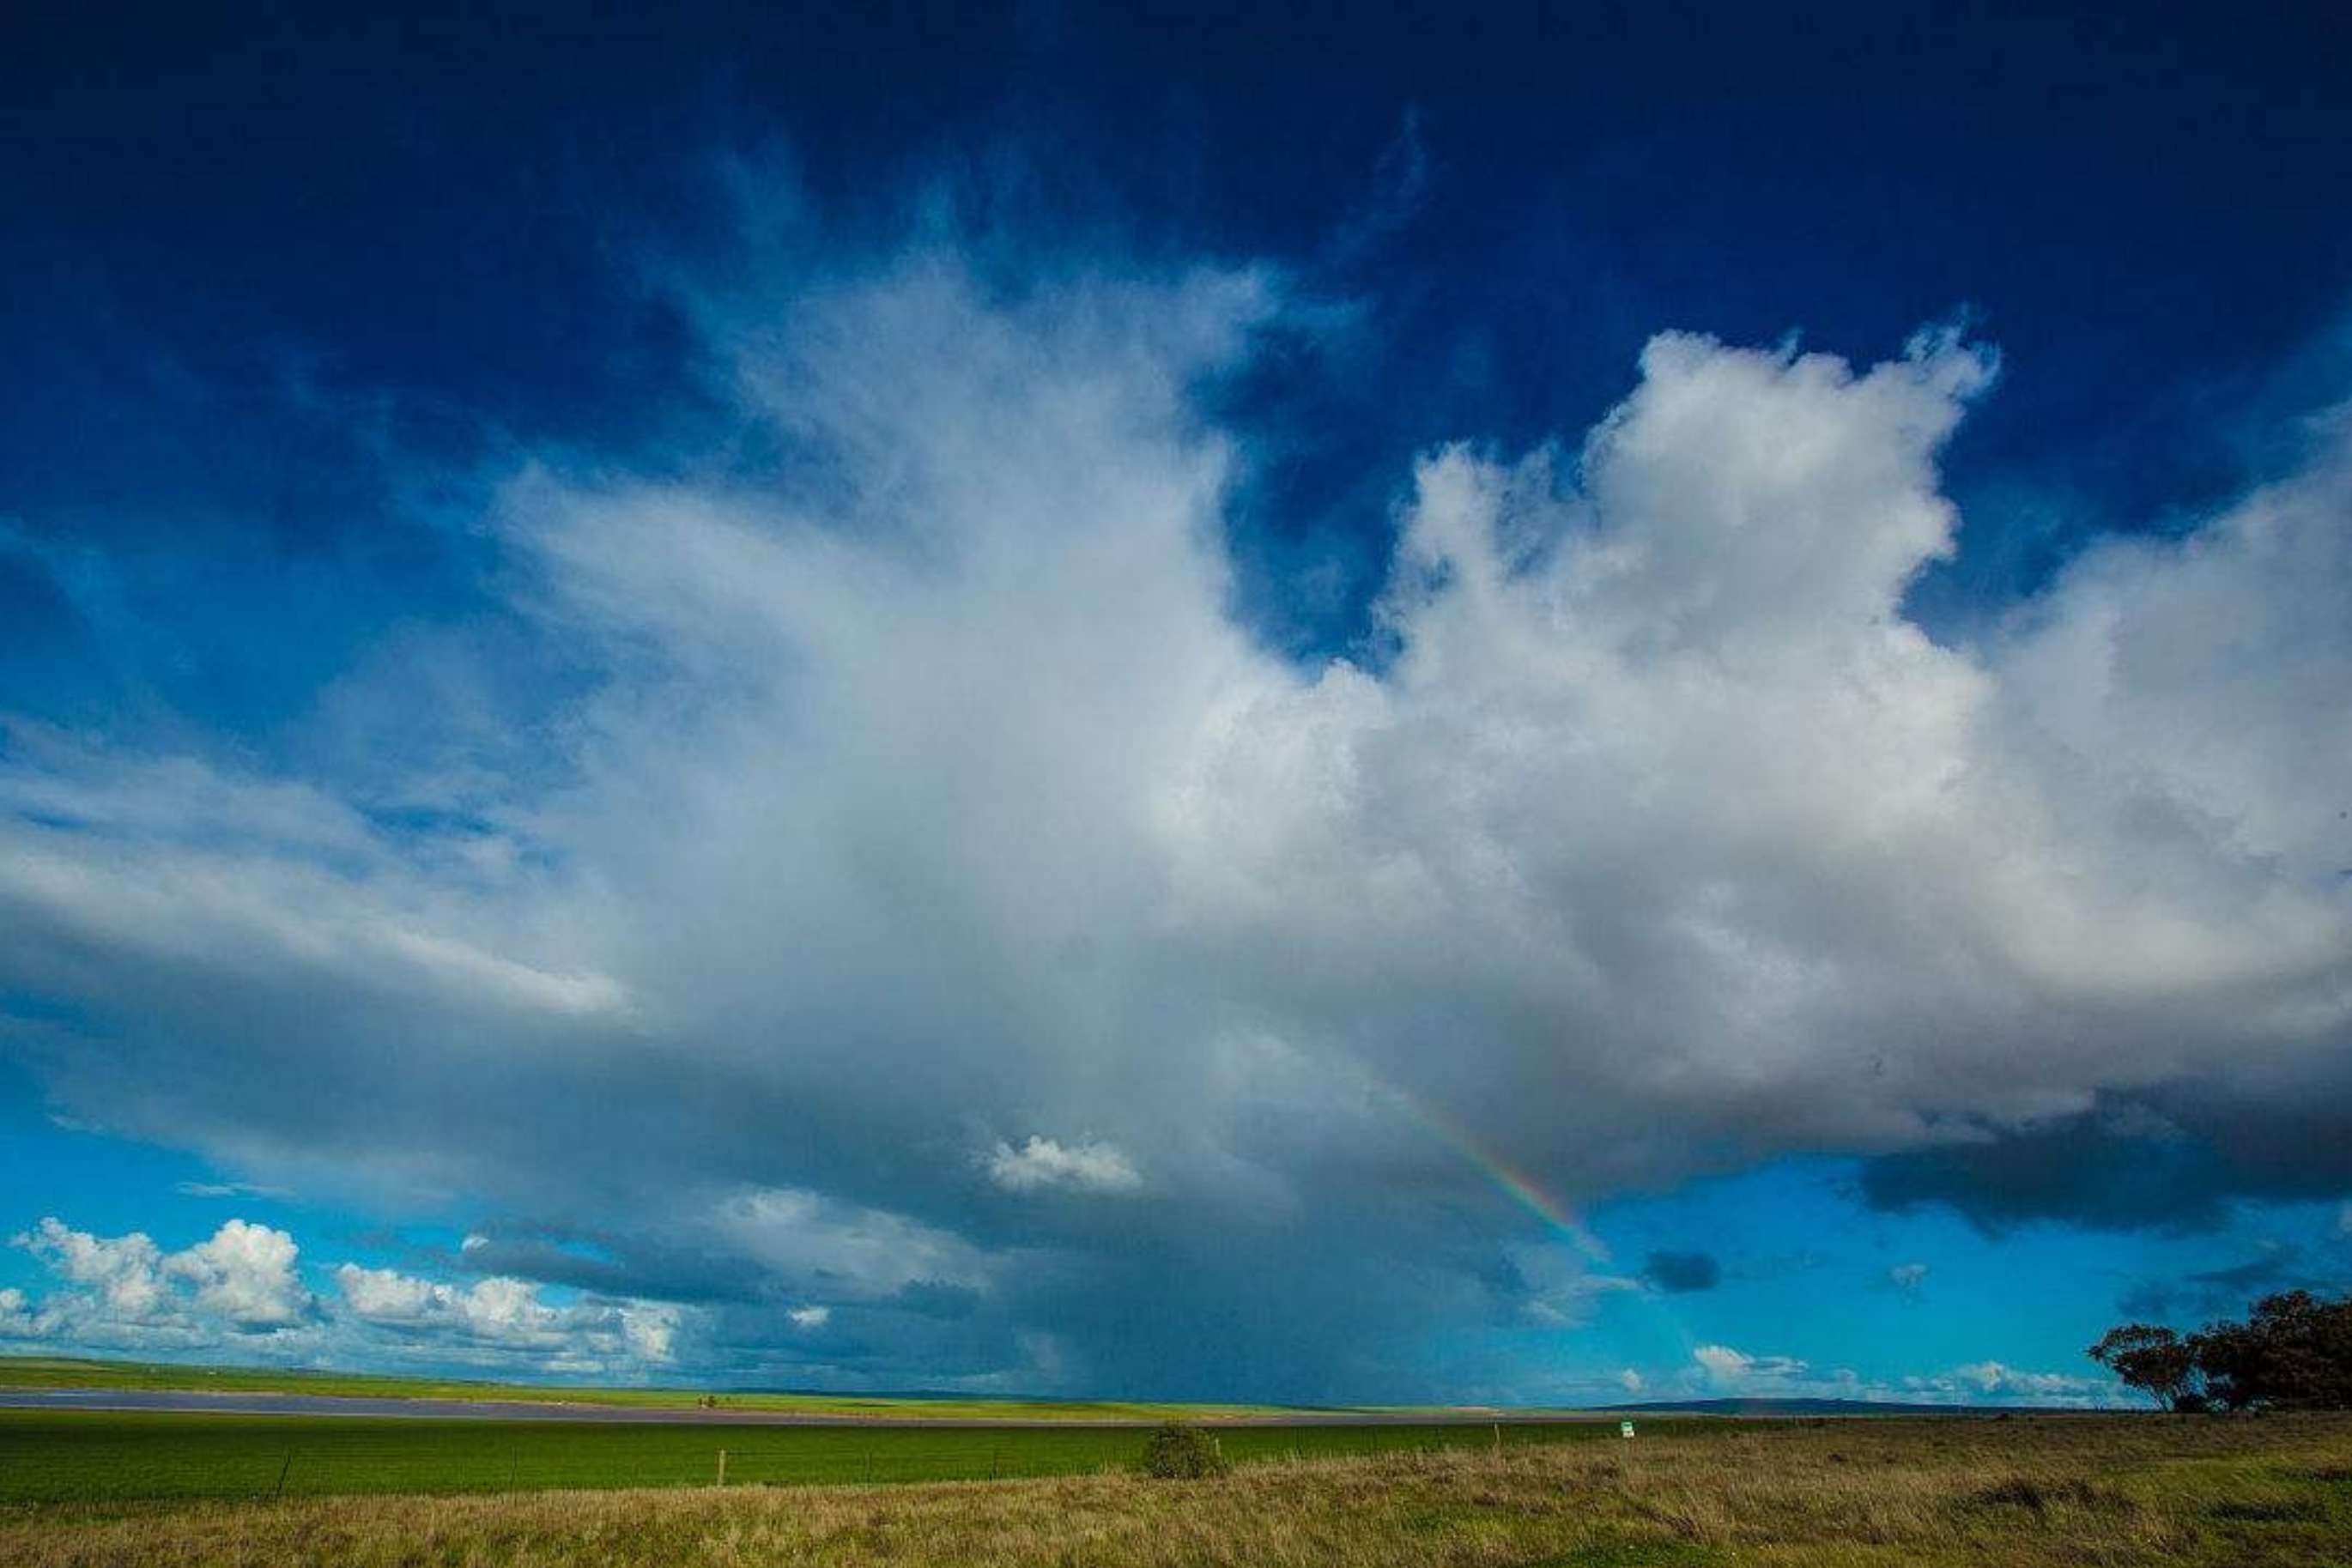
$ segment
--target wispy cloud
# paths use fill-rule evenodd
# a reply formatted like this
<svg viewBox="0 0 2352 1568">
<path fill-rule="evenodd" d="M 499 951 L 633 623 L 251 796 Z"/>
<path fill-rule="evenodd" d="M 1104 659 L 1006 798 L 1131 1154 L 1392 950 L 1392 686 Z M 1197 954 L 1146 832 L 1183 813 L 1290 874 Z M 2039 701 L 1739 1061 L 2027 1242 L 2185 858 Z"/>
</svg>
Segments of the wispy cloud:
<svg viewBox="0 0 2352 1568">
<path fill-rule="evenodd" d="M 292 1196 L 288 1188 L 247 1182 L 210 1182 L 184 1180 L 175 1184 L 173 1190 L 183 1196 L 207 1198 L 258 1197 L 283 1200 Z"/>
</svg>

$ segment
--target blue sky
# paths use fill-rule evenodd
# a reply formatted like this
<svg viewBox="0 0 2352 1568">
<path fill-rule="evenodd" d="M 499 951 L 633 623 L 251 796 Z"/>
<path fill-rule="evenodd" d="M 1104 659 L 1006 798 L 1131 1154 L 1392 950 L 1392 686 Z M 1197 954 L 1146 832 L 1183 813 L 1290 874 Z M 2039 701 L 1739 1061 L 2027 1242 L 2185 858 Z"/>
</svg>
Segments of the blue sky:
<svg viewBox="0 0 2352 1568">
<path fill-rule="evenodd" d="M 2345 36 L 2321 10 L 1852 7 L 1798 30 L 1738 7 L 1297 13 L 1062 7 L 686 7 L 587 25 L 551 6 L 44 18 L 0 66 L 0 1334 L 15 1348 L 671 1382 L 1282 1398 L 1539 1401 L 1754 1393 L 2076 1402 L 2111 1396 L 2080 1349 L 2124 1314 L 2194 1323 L 2283 1285 L 2352 1285 L 2352 211 Z"/>
</svg>

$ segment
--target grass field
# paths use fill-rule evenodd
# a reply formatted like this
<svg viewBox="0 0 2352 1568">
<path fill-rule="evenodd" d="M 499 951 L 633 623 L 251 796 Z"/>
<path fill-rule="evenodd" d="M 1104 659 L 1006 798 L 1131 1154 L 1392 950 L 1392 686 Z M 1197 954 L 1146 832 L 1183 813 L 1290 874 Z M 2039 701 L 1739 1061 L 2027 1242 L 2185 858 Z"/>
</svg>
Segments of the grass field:
<svg viewBox="0 0 2352 1568">
<path fill-rule="evenodd" d="M 2352 1423 L 2338 1417 L 2187 1418 L 2132 1417 L 1780 1422 L 1605 1441 L 1562 1441 L 1245 1465 L 1221 1480 L 1161 1483 L 1118 1472 L 988 1483 L 312 1498 L 268 1501 L 25 1503 L 0 1508 L 0 1563 L 43 1568 L 218 1563 L 424 1568 L 840 1564 L 845 1568 L 1083 1563 L 1110 1568 L 1275 1563 L 1307 1568 L 1567 1568 L 1567 1564 L 1823 1565 L 1827 1568 L 2189 1564 L 2205 1568 L 2339 1568 L 2352 1558 Z"/>
<path fill-rule="evenodd" d="M 729 1481 L 740 1484 L 893 1482 L 1065 1475 L 1127 1465 L 1142 1450 L 1144 1431 L 1070 1424 L 992 1429 L 932 1427 L 787 1427 L 0 1411 L 0 1504 L 402 1492 L 440 1493 L 710 1485 L 717 1478 L 719 1450 L 726 1448 Z M 1393 1426 L 1227 1428 L 1217 1438 L 1234 1461 L 1492 1446 L 1496 1433 L 1486 1426 Z M 1509 1445 L 1616 1438 L 1613 1422 L 1504 1426 L 1500 1439 Z M 1643 1431 L 1729 1429 L 1730 1423 L 1643 1420 Z"/>
<path fill-rule="evenodd" d="M 582 1404 L 667 1409 L 692 1409 L 708 1390 L 509 1384 L 284 1369 L 64 1358 L 0 1356 L 0 1388 L 285 1393 L 304 1395 Z M 1186 1405 L 1108 1401 L 1039 1401 L 976 1397 L 877 1396 L 728 1391 L 717 1396 L 726 1408 L 849 1416 L 1101 1420 L 1202 1419 L 1284 1413 L 1284 1407 L 1260 1405 Z"/>
</svg>

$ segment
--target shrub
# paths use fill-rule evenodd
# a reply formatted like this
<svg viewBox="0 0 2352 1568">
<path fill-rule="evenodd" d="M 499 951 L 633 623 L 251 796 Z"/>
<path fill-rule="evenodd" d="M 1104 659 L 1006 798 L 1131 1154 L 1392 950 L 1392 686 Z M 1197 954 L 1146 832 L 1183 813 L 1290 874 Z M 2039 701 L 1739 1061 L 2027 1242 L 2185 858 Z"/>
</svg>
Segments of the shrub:
<svg viewBox="0 0 2352 1568">
<path fill-rule="evenodd" d="M 1143 1471 L 1151 1477 L 1164 1479 L 1201 1479 L 1223 1475 L 1228 1468 L 1213 1437 L 1194 1427 L 1171 1421 L 1154 1431 L 1146 1445 L 1142 1463 Z"/>
</svg>

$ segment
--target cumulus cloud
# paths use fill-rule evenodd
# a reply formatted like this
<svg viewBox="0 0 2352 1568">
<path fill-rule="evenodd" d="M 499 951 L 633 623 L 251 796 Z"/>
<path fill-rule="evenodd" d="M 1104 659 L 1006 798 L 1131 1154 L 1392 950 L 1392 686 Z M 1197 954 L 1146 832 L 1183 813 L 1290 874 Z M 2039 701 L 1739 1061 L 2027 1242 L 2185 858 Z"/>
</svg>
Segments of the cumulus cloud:
<svg viewBox="0 0 2352 1568">
<path fill-rule="evenodd" d="M 16 1245 L 26 1248 L 60 1277 L 82 1291 L 92 1306 L 112 1320 L 131 1324 L 150 1321 L 164 1307 L 165 1294 L 161 1251 L 147 1235 L 137 1232 L 111 1239 L 71 1229 L 54 1217 L 45 1217 L 33 1231 L 12 1238 Z"/>
<path fill-rule="evenodd" d="M 239 1219 L 231 1219 L 209 1239 L 173 1256 L 166 1264 L 167 1271 L 192 1283 L 195 1309 L 220 1317 L 241 1328 L 268 1328 L 299 1323 L 310 1310 L 310 1295 L 295 1273 L 298 1250 L 290 1234 Z"/>
<path fill-rule="evenodd" d="M 0 1337 L 43 1341 L 60 1348 L 128 1349 L 312 1362 L 388 1356 L 424 1366 L 467 1365 L 495 1370 L 628 1377 L 672 1362 L 690 1310 L 672 1303 L 589 1296 L 554 1303 L 537 1283 L 492 1275 L 464 1285 L 345 1262 L 333 1270 L 334 1295 L 320 1298 L 302 1281 L 298 1245 L 288 1232 L 235 1218 L 188 1248 L 167 1253 L 142 1231 L 110 1238 L 75 1229 L 53 1217 L 13 1239 L 46 1265 L 56 1285 L 38 1296 L 15 1288 L 0 1294 Z"/>
<path fill-rule="evenodd" d="M 522 1354 L 537 1368 L 560 1372 L 626 1370 L 671 1361 L 682 1312 L 671 1304 L 587 1299 L 559 1306 L 548 1301 L 535 1283 L 502 1276 L 483 1277 L 466 1287 L 348 1263 L 337 1267 L 334 1276 L 346 1314 L 360 1323 L 427 1343 L 438 1354 L 502 1363 Z"/>
<path fill-rule="evenodd" d="M 1667 338 L 1644 358 L 1645 384 L 1587 444 L 1580 489 L 1564 494 L 1548 457 L 1507 468 L 1457 452 L 1423 465 L 1389 612 L 1402 651 L 1382 680 L 1337 666 L 1250 737 L 1244 800 L 1303 805 L 1272 834 L 1227 816 L 1203 856 L 1234 871 L 1211 889 L 1230 909 L 1309 910 L 1304 977 L 1344 967 L 1363 1010 L 1299 995 L 1300 1027 L 1340 1016 L 1385 1072 L 1531 1151 L 1572 1187 L 1686 1168 L 1689 1132 L 1759 1153 L 1812 1140 L 1862 1151 L 1986 1144 L 2079 1109 L 2107 1085 L 2143 1085 L 2227 1063 L 2243 1083 L 2310 1074 L 2343 1034 L 2347 933 L 2343 895 L 2313 863 L 2248 855 L 2207 815 L 2194 820 L 2102 789 L 2007 694 L 2007 674 L 2059 656 L 2026 632 L 1995 659 L 1935 644 L 1900 618 L 1903 585 L 1949 547 L 1950 510 L 1933 494 L 1931 453 L 1986 376 L 1983 360 L 1942 339 L 1871 373 Z M 2148 1049 L 2178 1002 L 2239 1050 L 2195 1061 Z M 1447 1011 L 1496 1071 L 1465 1074 L 1420 1047 Z M 2315 520 L 2299 538 L 2315 575 L 2343 580 Z M 1308 865 L 1382 877 L 1322 900 Z M 1932 909 L 1904 889 L 1920 876 L 1940 889 Z M 2205 719 L 2242 724 L 2264 710 L 2245 706 Z M 1669 1148 L 1627 1129 L 1678 1129 Z M 2315 616 L 2309 636 L 2346 641 Z"/>
<path fill-rule="evenodd" d="M 1048 1138 L 1034 1134 L 1019 1148 L 1000 1140 L 983 1159 L 990 1181 L 1010 1192 L 1030 1192 L 1053 1186 L 1099 1192 L 1129 1192 L 1142 1186 L 1140 1175 L 1122 1153 L 1105 1142 L 1087 1142 L 1066 1147 Z"/>
<path fill-rule="evenodd" d="M 1906 1379 L 1905 1388 L 1915 1395 L 1986 1399 L 2010 1399 L 2038 1404 L 2074 1405 L 2105 1402 L 2116 1391 L 2112 1381 L 2072 1375 L 2021 1370 L 1990 1360 L 1957 1367 L 1938 1377 Z"/>
<path fill-rule="evenodd" d="M 814 285 L 682 291 L 714 381 L 772 470 L 683 455 L 638 475 L 549 455 L 498 477 L 480 520 L 501 561 L 501 656 L 454 629 L 416 659 L 471 700 L 435 704 L 429 771 L 354 762 L 297 775 L 12 727 L 0 773 L 0 985 L 68 1000 L 86 1024 L 12 1033 L 8 1047 L 67 1109 L 285 1181 L 330 1177 L 392 1211 L 464 1199 L 536 1234 L 602 1215 L 601 1289 L 725 1295 L 754 1335 L 813 1296 L 883 1313 L 944 1355 L 1046 1343 L 1064 1376 L 1165 1376 L 1205 1313 L 1249 1328 L 1232 1364 L 1302 1396 L 1376 1369 L 1380 1336 L 1493 1295 L 1526 1231 L 1445 1127 L 1566 1203 L 1812 1150 L 1864 1156 L 1871 1199 L 2145 1224 L 2231 1190 L 2341 1192 L 2352 1023 L 2352 898 L 2340 798 L 2352 733 L 2326 723 L 2351 673 L 2352 441 L 2323 429 L 2308 461 L 2171 542 L 2102 545 L 1984 640 L 1938 643 L 1903 614 L 1911 582 L 1958 547 L 1938 453 L 1996 373 L 1991 353 L 1938 330 L 1876 366 L 1666 332 L 1649 343 L 1625 400 L 1591 432 L 1516 457 L 1471 444 L 1427 453 L 1413 469 L 1371 635 L 1349 657 L 1280 657 L 1237 619 L 1223 505 L 1253 455 L 1198 393 L 1244 367 L 1265 324 L 1305 314 L 1271 273 L 1209 268 L 1137 279 L 1058 272 L 1005 291 L 942 250 L 846 270 L 812 252 L 770 272 Z M 418 705 L 390 666 L 355 671 L 333 697 L 339 735 L 415 734 Z M 2114 1138 L 2178 1141 L 2179 1181 L 2153 1198 L 2101 1185 Z M 360 1297 L 458 1330 L 500 1304 L 362 1281 Z M 1267 1270 L 1305 1257 L 1322 1266 L 1281 1323 L 1250 1309 Z M 919 1281 L 971 1291 L 986 1308 L 954 1321 L 887 1304 Z M 89 1260 L 92 1292 L 141 1290 L 152 1265 Z M 1049 1190 L 1126 1195 L 1120 1204 L 1035 1202 Z M 1076 1145 L 999 1128 L 1090 1129 Z M 2282 1113 L 2310 1136 L 2257 1135 Z"/>
<path fill-rule="evenodd" d="M 73 1228 L 48 1216 L 32 1230 L 14 1237 L 63 1284 L 32 1309 L 18 1296 L 18 1312 L 7 1315 L 20 1332 L 103 1345 L 177 1344 L 220 1336 L 268 1334 L 299 1326 L 312 1318 L 315 1303 L 297 1273 L 298 1249 L 289 1233 L 240 1219 L 229 1219 L 210 1238 L 177 1252 L 165 1253 L 142 1231 L 109 1239 Z"/>
<path fill-rule="evenodd" d="M 1915 1261 L 1894 1265 L 1887 1270 L 1886 1281 L 1893 1288 L 1907 1295 L 1916 1295 L 1920 1292 L 1930 1271 L 1929 1266 L 1923 1262 Z"/>
</svg>

